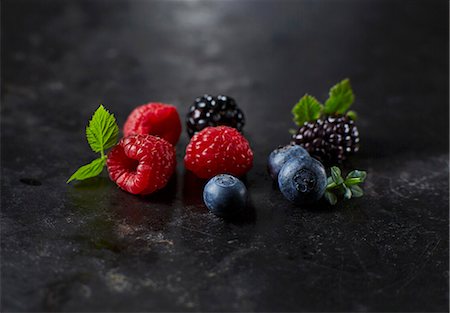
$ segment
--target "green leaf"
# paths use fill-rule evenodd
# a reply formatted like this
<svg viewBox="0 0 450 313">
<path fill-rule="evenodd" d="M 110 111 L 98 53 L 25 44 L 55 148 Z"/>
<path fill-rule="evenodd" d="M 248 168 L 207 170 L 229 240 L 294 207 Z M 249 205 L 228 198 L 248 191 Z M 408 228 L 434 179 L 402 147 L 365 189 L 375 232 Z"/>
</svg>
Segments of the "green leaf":
<svg viewBox="0 0 450 313">
<path fill-rule="evenodd" d="M 340 82 L 331 88 L 329 93 L 329 97 L 325 103 L 324 110 L 325 114 L 344 114 L 349 108 L 354 101 L 354 95 L 350 83 L 349 79 L 345 79 Z"/>
<path fill-rule="evenodd" d="M 90 146 L 94 152 L 100 152 L 103 154 L 105 149 L 107 149 L 115 145 L 117 142 L 119 130 L 116 120 L 113 114 L 112 114 L 101 105 L 95 112 L 86 129 L 86 135 L 88 142 Z"/>
<path fill-rule="evenodd" d="M 305 94 L 293 108 L 292 113 L 294 116 L 294 121 L 298 126 L 302 126 L 306 122 L 313 121 L 317 120 L 320 116 L 323 107 L 317 99 L 312 96 Z"/>
<path fill-rule="evenodd" d="M 344 181 L 345 185 L 349 186 L 354 185 L 356 185 L 363 182 L 361 179 L 362 178 L 349 178 Z"/>
<path fill-rule="evenodd" d="M 339 185 L 343 183 L 344 181 L 342 177 L 341 176 L 341 171 L 338 167 L 334 166 L 332 167 L 331 168 L 331 174 L 332 180 L 333 180 L 335 184 Z"/>
<path fill-rule="evenodd" d="M 351 190 L 353 197 L 361 197 L 363 196 L 363 192 L 362 188 L 356 185 L 353 185 L 348 188 Z"/>
<path fill-rule="evenodd" d="M 97 159 L 86 165 L 82 166 L 68 179 L 66 183 L 68 183 L 74 180 L 83 180 L 89 178 L 94 177 L 100 174 L 102 171 L 106 163 L 106 157 L 102 157 Z"/>
<path fill-rule="evenodd" d="M 333 179 L 330 175 L 330 177 L 327 177 L 327 186 L 332 184 L 333 183 Z"/>
<path fill-rule="evenodd" d="M 351 189 L 344 185 L 343 184 L 344 188 L 344 198 L 347 199 L 351 199 L 352 195 L 352 193 Z"/>
<path fill-rule="evenodd" d="M 351 120 L 356 121 L 358 117 L 357 113 L 355 111 L 351 110 L 346 113 L 346 114 Z"/>
<path fill-rule="evenodd" d="M 338 199 L 337 195 L 341 196 L 342 195 L 344 199 L 350 199 L 353 197 L 359 197 L 363 196 L 363 189 L 356 184 L 363 182 L 367 175 L 365 171 L 355 170 L 350 172 L 346 177 L 345 182 L 344 180 L 341 175 L 342 175 L 341 171 L 338 166 L 334 166 L 330 168 L 331 176 L 327 177 L 327 183 L 326 190 L 324 196 L 331 204 L 335 204 Z"/>
<path fill-rule="evenodd" d="M 337 203 L 337 199 L 336 195 L 331 192 L 327 191 L 325 191 L 324 196 L 327 201 L 332 205 L 335 205 Z"/>
<path fill-rule="evenodd" d="M 359 181 L 362 182 L 366 179 L 367 173 L 365 171 L 357 170 L 353 170 L 346 176 L 346 180 L 353 178 L 357 178 L 361 180 Z"/>
</svg>

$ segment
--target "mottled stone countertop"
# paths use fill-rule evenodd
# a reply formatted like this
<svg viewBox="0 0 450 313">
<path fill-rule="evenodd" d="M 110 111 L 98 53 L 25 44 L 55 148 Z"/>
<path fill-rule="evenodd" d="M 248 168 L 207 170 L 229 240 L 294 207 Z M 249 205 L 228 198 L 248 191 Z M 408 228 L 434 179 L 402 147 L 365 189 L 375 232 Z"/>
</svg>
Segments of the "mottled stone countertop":
<svg viewBox="0 0 450 313">
<path fill-rule="evenodd" d="M 441 311 L 448 311 L 449 202 L 448 1 L 153 1 L 6 1 L 1 2 L 1 68 L 1 311 Z M 255 166 L 245 179 L 253 202 L 248 214 L 236 221 L 226 221 L 209 214 L 201 202 L 202 182 L 185 172 L 182 161 L 188 138 L 184 129 L 177 147 L 178 166 L 176 175 L 165 190 L 149 197 L 136 197 L 119 190 L 105 175 L 82 184 L 66 185 L 65 180 L 79 166 L 94 158 L 83 136 L 86 122 L 100 102 L 115 113 L 121 126 L 132 107 L 152 100 L 175 104 L 183 116 L 195 97 L 204 93 L 231 95 L 247 114 L 245 133 L 255 152 Z M 290 140 L 288 129 L 293 127 L 290 108 L 306 92 L 325 100 L 329 87 L 344 77 L 350 77 L 357 98 L 353 108 L 359 113 L 358 125 L 361 136 L 361 150 L 345 167 L 368 170 L 364 197 L 329 207 L 296 207 L 287 202 L 274 186 L 266 172 L 266 157 L 273 148 Z"/>
</svg>

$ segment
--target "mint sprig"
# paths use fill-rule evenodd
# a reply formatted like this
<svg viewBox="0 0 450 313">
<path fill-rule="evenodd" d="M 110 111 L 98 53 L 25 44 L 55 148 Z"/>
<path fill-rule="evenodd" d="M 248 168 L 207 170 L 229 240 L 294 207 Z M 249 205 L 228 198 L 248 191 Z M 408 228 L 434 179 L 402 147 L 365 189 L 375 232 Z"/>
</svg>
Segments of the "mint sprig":
<svg viewBox="0 0 450 313">
<path fill-rule="evenodd" d="M 112 114 L 101 105 L 94 113 L 92 118 L 89 122 L 89 124 L 86 128 L 86 137 L 90 147 L 95 153 L 100 153 L 100 157 L 94 160 L 90 163 L 80 167 L 67 181 L 67 184 L 74 180 L 84 180 L 88 178 L 94 177 L 100 174 L 106 164 L 106 159 L 105 150 L 112 147 L 117 143 L 119 132 L 119 128 L 113 114 Z"/>
<path fill-rule="evenodd" d="M 331 176 L 327 180 L 327 185 L 326 190 L 324 196 L 327 201 L 332 205 L 336 204 L 338 200 L 338 196 L 341 196 L 345 199 L 349 199 L 363 196 L 363 189 L 357 185 L 365 181 L 367 175 L 365 171 L 358 170 L 354 170 L 347 174 L 344 180 L 341 171 L 338 167 L 334 166 L 331 169 Z"/>
<path fill-rule="evenodd" d="M 345 79 L 332 87 L 329 92 L 329 98 L 326 100 L 324 105 L 319 102 L 316 98 L 308 94 L 305 94 L 292 109 L 293 118 L 295 123 L 300 127 L 306 122 L 314 121 L 325 115 L 347 114 L 351 119 L 355 120 L 357 116 L 355 111 L 348 111 L 354 100 L 354 96 L 349 79 Z"/>
</svg>

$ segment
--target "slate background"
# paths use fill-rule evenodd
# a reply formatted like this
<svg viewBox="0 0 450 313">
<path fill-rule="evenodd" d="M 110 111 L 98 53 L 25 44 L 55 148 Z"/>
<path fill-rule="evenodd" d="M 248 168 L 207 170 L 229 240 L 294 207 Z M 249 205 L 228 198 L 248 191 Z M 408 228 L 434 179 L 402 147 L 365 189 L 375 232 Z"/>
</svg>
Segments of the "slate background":
<svg viewBox="0 0 450 313">
<path fill-rule="evenodd" d="M 142 1 L 8 1 L 1 1 L 1 92 L 1 311 L 429 311 L 448 311 L 448 246 L 449 242 L 448 213 L 448 115 L 448 1 Z M 179 163 L 176 177 L 163 192 L 144 198 L 120 192 L 105 176 L 70 187 L 64 182 L 74 169 L 94 158 L 84 139 L 84 126 L 99 103 L 104 103 L 122 123 L 133 107 L 152 100 L 174 103 L 183 115 L 195 97 L 204 93 L 233 95 L 248 116 L 245 133 L 255 151 L 255 165 L 245 180 L 252 197 L 253 208 L 241 221 L 227 222 L 207 213 L 200 199 L 202 183 L 183 171 L 183 150 L 188 140 L 185 132 L 177 146 Z M 289 204 L 272 184 L 265 170 L 266 157 L 273 148 L 289 141 L 288 129 L 292 127 L 290 108 L 306 91 L 324 100 L 329 87 L 344 77 L 350 77 L 357 97 L 353 108 L 358 112 L 362 151 L 346 167 L 366 169 L 369 174 L 365 187 L 366 196 L 334 207 L 297 208 Z"/>
</svg>

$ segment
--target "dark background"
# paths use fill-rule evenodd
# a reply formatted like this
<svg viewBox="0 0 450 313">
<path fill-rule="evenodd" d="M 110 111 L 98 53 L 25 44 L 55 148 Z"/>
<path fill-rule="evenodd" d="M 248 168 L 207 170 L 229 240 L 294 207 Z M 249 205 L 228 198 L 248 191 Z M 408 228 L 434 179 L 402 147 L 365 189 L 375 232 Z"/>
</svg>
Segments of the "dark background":
<svg viewBox="0 0 450 313">
<path fill-rule="evenodd" d="M 438 1 L 15 1 L 1 1 L 2 96 L 1 119 L 1 311 L 417 311 L 447 311 L 449 286 L 448 169 L 448 1 Z M 225 221 L 208 213 L 200 200 L 202 183 L 183 171 L 182 159 L 188 139 L 184 131 L 177 147 L 178 173 L 164 191 L 146 198 L 123 193 L 105 175 L 80 184 L 66 185 L 65 181 L 77 167 L 94 158 L 83 136 L 86 123 L 101 102 L 115 114 L 121 126 L 133 107 L 153 100 L 175 104 L 183 117 L 195 97 L 206 92 L 233 96 L 247 115 L 245 133 L 255 152 L 254 168 L 245 178 L 254 206 L 240 221 Z M 345 167 L 368 170 L 364 197 L 332 207 L 300 208 L 290 205 L 274 187 L 265 170 L 267 154 L 274 148 L 289 141 L 288 129 L 294 127 L 289 109 L 306 91 L 325 101 L 329 87 L 347 76 L 351 79 L 355 93 L 362 149 Z"/>
</svg>

